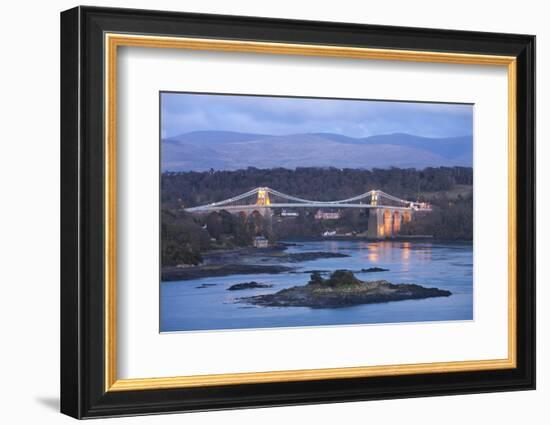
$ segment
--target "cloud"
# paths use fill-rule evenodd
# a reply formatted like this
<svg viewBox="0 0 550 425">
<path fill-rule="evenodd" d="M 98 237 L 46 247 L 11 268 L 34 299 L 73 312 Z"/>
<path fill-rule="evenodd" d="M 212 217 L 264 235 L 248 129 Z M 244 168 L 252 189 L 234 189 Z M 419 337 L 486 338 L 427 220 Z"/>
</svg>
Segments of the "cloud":
<svg viewBox="0 0 550 425">
<path fill-rule="evenodd" d="M 199 130 L 223 130 L 278 135 L 319 132 L 332 132 L 354 137 L 364 137 L 377 134 L 406 133 L 429 137 L 448 137 L 470 135 L 473 130 L 473 105 L 431 103 L 305 98 L 177 93 L 161 93 L 162 134 L 168 137 Z"/>
</svg>

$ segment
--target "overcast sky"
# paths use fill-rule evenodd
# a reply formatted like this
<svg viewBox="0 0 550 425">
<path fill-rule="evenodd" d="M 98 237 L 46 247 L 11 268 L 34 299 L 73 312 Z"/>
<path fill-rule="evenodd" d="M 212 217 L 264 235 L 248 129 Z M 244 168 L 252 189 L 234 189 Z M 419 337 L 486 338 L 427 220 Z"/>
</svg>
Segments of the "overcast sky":
<svg viewBox="0 0 550 425">
<path fill-rule="evenodd" d="M 288 98 L 260 96 L 213 95 L 174 93 L 161 93 L 162 138 L 166 138 L 195 131 L 207 130 L 230 131 L 276 135 L 324 132 L 336 133 L 353 137 L 363 137 L 382 134 L 405 133 L 428 137 L 449 137 L 471 135 L 473 131 L 473 105 L 397 102 L 379 101 Z"/>
</svg>

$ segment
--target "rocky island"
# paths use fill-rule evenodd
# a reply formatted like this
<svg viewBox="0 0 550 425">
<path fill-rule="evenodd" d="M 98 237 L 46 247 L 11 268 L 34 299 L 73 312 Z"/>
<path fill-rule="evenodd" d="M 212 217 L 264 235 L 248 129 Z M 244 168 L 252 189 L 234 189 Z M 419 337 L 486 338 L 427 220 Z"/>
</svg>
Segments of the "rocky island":
<svg viewBox="0 0 550 425">
<path fill-rule="evenodd" d="M 415 284 L 393 284 L 385 280 L 365 281 L 358 280 L 351 271 L 343 270 L 335 270 L 328 279 L 322 278 L 321 274 L 316 272 L 312 273 L 310 281 L 305 286 L 297 286 L 281 290 L 276 293 L 239 298 L 238 301 L 259 306 L 274 307 L 299 307 L 322 308 L 333 308 L 344 307 L 362 304 L 375 303 L 436 297 L 446 297 L 451 295 L 450 291 L 433 288 L 428 288 Z"/>
<path fill-rule="evenodd" d="M 249 289 L 255 289 L 270 288 L 273 286 L 270 284 L 259 283 L 255 281 L 250 281 L 252 282 L 247 282 L 233 285 L 226 289 L 231 291 Z"/>
<path fill-rule="evenodd" d="M 370 268 L 365 268 L 361 269 L 361 272 L 367 273 L 382 272 L 386 272 L 390 270 L 388 269 L 377 267 L 368 267 Z"/>
</svg>

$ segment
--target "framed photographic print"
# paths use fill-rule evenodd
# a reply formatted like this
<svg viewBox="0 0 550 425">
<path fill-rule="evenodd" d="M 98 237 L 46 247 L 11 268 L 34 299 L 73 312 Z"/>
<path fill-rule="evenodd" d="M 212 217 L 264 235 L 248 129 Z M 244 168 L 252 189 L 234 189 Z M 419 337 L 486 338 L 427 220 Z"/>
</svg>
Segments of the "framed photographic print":
<svg viewBox="0 0 550 425">
<path fill-rule="evenodd" d="M 119 9 L 77 7 L 61 14 L 61 160 L 62 164 L 61 411 L 78 418 L 530 389 L 535 387 L 534 84 L 535 36 Z"/>
</svg>

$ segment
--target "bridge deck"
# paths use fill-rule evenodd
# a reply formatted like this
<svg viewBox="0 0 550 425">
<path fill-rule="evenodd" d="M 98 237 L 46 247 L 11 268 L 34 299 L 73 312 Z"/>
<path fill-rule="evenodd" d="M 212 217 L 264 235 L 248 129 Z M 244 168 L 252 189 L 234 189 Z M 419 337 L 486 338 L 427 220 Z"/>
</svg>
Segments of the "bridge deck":
<svg viewBox="0 0 550 425">
<path fill-rule="evenodd" d="M 375 209 L 389 209 L 403 211 L 431 211 L 431 209 L 417 209 L 409 207 L 402 207 L 387 205 L 355 204 L 316 203 L 274 203 L 265 206 L 252 204 L 231 206 L 229 205 L 212 205 L 186 208 L 185 210 L 189 212 L 201 212 L 227 210 L 229 211 L 234 210 L 252 210 L 266 208 L 272 209 L 277 208 L 346 208 Z"/>
</svg>

